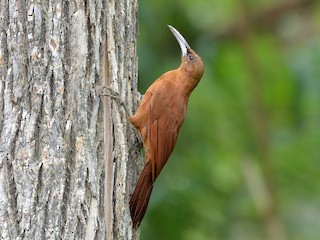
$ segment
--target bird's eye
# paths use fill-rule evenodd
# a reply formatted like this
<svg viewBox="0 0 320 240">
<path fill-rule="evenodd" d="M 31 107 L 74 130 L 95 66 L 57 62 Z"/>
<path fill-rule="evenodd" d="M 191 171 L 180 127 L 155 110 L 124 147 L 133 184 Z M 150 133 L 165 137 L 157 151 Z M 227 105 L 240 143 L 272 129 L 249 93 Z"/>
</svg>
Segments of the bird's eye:
<svg viewBox="0 0 320 240">
<path fill-rule="evenodd" d="M 188 60 L 190 61 L 194 61 L 195 57 L 191 54 L 188 54 Z"/>
</svg>

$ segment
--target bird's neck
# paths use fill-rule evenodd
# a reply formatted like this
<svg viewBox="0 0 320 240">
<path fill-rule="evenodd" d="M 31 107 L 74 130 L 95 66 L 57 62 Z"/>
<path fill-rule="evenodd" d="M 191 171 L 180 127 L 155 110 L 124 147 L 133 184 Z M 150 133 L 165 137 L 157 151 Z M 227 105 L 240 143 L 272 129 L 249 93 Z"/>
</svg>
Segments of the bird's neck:
<svg viewBox="0 0 320 240">
<path fill-rule="evenodd" d="M 179 67 L 181 68 L 178 69 L 179 73 L 179 78 L 178 80 L 181 85 L 182 89 L 187 96 L 190 96 L 191 93 L 195 87 L 196 87 L 200 80 L 200 78 L 198 79 L 197 77 L 193 76 L 193 72 L 192 69 L 184 68 Z"/>
</svg>

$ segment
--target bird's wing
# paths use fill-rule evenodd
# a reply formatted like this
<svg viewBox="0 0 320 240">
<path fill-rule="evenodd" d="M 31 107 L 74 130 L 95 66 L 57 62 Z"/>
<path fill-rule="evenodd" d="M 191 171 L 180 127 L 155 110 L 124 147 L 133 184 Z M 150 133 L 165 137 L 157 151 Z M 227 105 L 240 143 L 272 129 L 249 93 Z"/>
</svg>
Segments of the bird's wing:
<svg viewBox="0 0 320 240">
<path fill-rule="evenodd" d="M 139 130 L 143 141 L 145 152 L 145 159 L 146 163 L 151 162 L 152 178 L 152 182 L 154 182 L 170 156 L 174 148 L 180 128 L 183 122 L 186 112 L 188 97 L 181 94 L 179 94 L 179 89 L 175 89 L 174 81 L 171 81 L 175 74 L 168 72 L 153 83 L 146 92 L 135 114 L 130 118 L 130 122 Z"/>
<path fill-rule="evenodd" d="M 160 119 L 151 121 L 148 129 L 148 134 L 149 150 L 146 154 L 146 159 L 150 160 L 151 164 L 152 176 L 152 182 L 154 182 L 157 177 L 160 173 L 165 164 L 169 158 L 171 154 L 176 143 L 177 138 L 178 134 L 178 128 L 174 131 L 163 129 L 163 126 L 166 124 L 164 119 Z"/>
<path fill-rule="evenodd" d="M 170 86 L 163 84 L 161 88 L 158 87 L 156 92 L 153 93 L 152 98 L 150 102 L 147 120 L 146 141 L 147 148 L 146 155 L 146 161 L 151 161 L 152 177 L 152 181 L 154 182 L 169 158 L 175 146 L 178 134 L 186 113 L 186 103 L 187 99 L 185 99 L 181 96 L 177 95 L 173 96 L 168 96 L 168 89 Z"/>
</svg>

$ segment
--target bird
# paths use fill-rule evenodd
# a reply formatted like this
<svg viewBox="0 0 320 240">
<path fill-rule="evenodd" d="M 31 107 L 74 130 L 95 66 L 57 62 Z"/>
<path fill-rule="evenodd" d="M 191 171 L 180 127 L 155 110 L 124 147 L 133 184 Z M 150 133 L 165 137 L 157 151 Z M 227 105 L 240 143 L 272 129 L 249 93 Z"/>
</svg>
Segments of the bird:
<svg viewBox="0 0 320 240">
<path fill-rule="evenodd" d="M 145 161 L 143 170 L 140 174 L 134 190 L 130 198 L 129 205 L 133 228 L 138 228 L 145 214 L 154 184 L 161 171 L 168 160 L 176 144 L 181 125 L 182 125 L 186 115 L 187 107 L 190 94 L 198 84 L 203 75 L 204 69 L 203 63 L 201 59 L 189 45 L 183 36 L 172 26 L 168 25 L 169 28 L 179 44 L 181 49 L 181 63 L 179 68 L 167 72 L 154 81 L 144 94 L 136 111 L 129 119 L 132 125 L 138 130 L 143 144 Z"/>
</svg>

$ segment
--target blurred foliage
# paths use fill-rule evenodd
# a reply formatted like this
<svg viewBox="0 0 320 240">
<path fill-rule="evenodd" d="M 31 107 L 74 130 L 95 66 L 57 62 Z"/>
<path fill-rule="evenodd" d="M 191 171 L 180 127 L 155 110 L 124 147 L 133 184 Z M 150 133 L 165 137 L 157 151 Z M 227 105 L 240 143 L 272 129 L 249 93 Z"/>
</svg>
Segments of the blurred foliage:
<svg viewBox="0 0 320 240">
<path fill-rule="evenodd" d="M 249 158 L 249 165 L 254 165 L 259 178 L 266 187 L 273 206 L 272 213 L 277 219 L 283 235 L 280 239 L 301 240 L 316 240 L 320 234 L 320 109 L 320 1 L 303 1 L 310 3 L 290 8 L 290 3 L 300 1 L 288 0 L 238 0 L 197 0 L 155 1 L 139 0 L 140 35 L 138 39 L 139 77 L 140 91 L 145 92 L 149 85 L 164 72 L 180 66 L 180 48 L 166 25 L 171 24 L 183 34 L 191 46 L 202 58 L 205 65 L 205 73 L 200 83 L 191 96 L 186 119 L 182 127 L 176 148 L 169 161 L 156 182 L 145 219 L 142 223 L 141 239 L 162 239 L 187 240 L 224 239 L 249 240 L 272 239 L 272 235 L 268 234 L 268 212 L 264 212 L 259 206 L 264 201 L 265 195 L 260 195 L 261 187 L 251 190 L 250 186 L 258 183 L 255 178 L 246 178 L 244 161 Z M 270 10 L 285 4 L 276 15 Z"/>
</svg>

